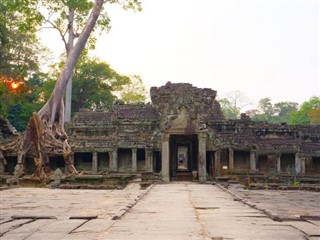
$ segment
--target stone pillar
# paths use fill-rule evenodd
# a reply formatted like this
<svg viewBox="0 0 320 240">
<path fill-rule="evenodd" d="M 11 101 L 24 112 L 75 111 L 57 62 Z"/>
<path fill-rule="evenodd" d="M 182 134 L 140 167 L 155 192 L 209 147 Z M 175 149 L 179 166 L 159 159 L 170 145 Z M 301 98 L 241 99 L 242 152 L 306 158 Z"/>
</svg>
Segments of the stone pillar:
<svg viewBox="0 0 320 240">
<path fill-rule="evenodd" d="M 221 150 L 217 150 L 216 152 L 215 150 L 215 173 L 218 175 L 222 174 L 221 173 Z"/>
<path fill-rule="evenodd" d="M 115 172 L 119 171 L 118 170 L 118 153 L 116 148 L 115 150 L 114 150 L 110 152 L 109 151 L 110 163 L 110 168 L 109 166 L 110 171 Z"/>
<path fill-rule="evenodd" d="M 137 172 L 137 149 L 133 148 L 132 151 L 132 166 L 131 171 L 133 172 Z"/>
<path fill-rule="evenodd" d="M 234 153 L 233 149 L 229 148 L 229 173 L 233 173 L 234 171 Z"/>
<path fill-rule="evenodd" d="M 153 152 L 150 150 L 146 150 L 145 153 L 146 157 L 145 155 L 146 162 L 145 160 L 145 168 L 146 170 L 144 171 L 149 172 L 153 172 Z"/>
<path fill-rule="evenodd" d="M 5 171 L 5 166 L 3 160 L 4 159 L 0 159 L 0 173 L 4 173 Z M 1 153 L 0 152 L 0 154 L 1 154 Z"/>
<path fill-rule="evenodd" d="M 300 155 L 301 154 L 297 153 L 295 155 L 295 172 L 296 174 L 300 174 L 301 172 L 301 162 Z"/>
<path fill-rule="evenodd" d="M 92 172 L 96 173 L 98 170 L 98 159 L 97 154 L 98 156 L 97 152 L 92 152 Z"/>
<path fill-rule="evenodd" d="M 254 151 L 250 151 L 250 170 L 255 172 L 256 170 L 256 152 Z"/>
<path fill-rule="evenodd" d="M 276 168 L 277 173 L 280 173 L 281 171 L 281 154 L 277 154 L 276 156 L 276 160 L 277 170 Z"/>
<path fill-rule="evenodd" d="M 199 141 L 199 145 L 198 150 L 199 148 L 198 165 L 198 172 L 199 182 L 202 183 L 206 181 L 206 175 L 207 177 L 206 168 L 206 135 L 204 134 L 200 134 L 198 135 Z"/>
<path fill-rule="evenodd" d="M 304 176 L 305 172 L 305 166 L 306 160 L 305 156 L 300 156 L 301 164 L 301 174 L 303 174 Z"/>
<path fill-rule="evenodd" d="M 170 182 L 170 177 L 169 166 L 170 152 L 169 143 L 169 139 L 170 135 L 168 134 L 164 134 L 162 137 L 162 147 L 161 152 L 162 150 L 161 157 L 162 168 L 161 172 L 162 176 L 162 180 L 166 182 Z"/>
</svg>

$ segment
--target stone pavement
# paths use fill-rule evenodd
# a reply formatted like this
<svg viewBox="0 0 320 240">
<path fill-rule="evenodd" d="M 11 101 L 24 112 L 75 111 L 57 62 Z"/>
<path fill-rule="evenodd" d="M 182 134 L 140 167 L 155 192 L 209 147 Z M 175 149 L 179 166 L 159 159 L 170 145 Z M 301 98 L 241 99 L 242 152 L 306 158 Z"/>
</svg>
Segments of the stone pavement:
<svg viewBox="0 0 320 240">
<path fill-rule="evenodd" d="M 228 191 L 236 197 L 242 198 L 247 205 L 255 206 L 256 208 L 266 212 L 272 217 L 287 221 L 293 220 L 291 221 L 301 220 L 301 218 L 309 219 L 316 218 L 320 219 L 320 192 L 305 191 L 295 190 L 287 190 L 283 191 L 277 190 L 250 190 L 246 189 L 241 185 L 239 184 L 229 185 Z"/>
<path fill-rule="evenodd" d="M 214 185 L 185 182 L 155 185 L 145 190 L 141 190 L 138 184 L 131 184 L 123 190 L 62 190 L 19 188 L 0 191 L 1 202 L 0 223 L 0 235 L 2 240 L 12 239 L 19 240 L 48 239 L 62 239 L 66 240 L 79 239 L 97 239 L 101 240 L 116 239 L 151 239 L 155 240 L 162 239 L 168 240 L 173 239 L 211 240 L 226 239 L 320 239 L 320 226 L 318 220 L 290 221 L 274 221 L 261 211 L 245 204 L 234 196 L 236 189 L 230 193 Z M 260 202 L 266 201 L 272 206 L 273 198 L 260 198 Z M 308 211 L 308 204 L 302 202 L 300 207 Z M 278 198 L 284 203 L 290 204 L 290 199 Z M 314 201 L 318 201 L 319 193 L 313 196 Z M 273 195 L 281 195 L 281 190 Z"/>
</svg>

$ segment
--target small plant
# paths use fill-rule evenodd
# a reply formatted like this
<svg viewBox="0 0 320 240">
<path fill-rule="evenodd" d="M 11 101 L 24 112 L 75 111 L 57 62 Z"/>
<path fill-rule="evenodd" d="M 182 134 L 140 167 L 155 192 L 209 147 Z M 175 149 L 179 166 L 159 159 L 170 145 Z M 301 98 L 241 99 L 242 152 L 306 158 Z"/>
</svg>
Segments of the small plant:
<svg viewBox="0 0 320 240">
<path fill-rule="evenodd" d="M 294 181 L 293 184 L 293 186 L 298 187 L 300 186 L 300 182 L 298 181 Z"/>
</svg>

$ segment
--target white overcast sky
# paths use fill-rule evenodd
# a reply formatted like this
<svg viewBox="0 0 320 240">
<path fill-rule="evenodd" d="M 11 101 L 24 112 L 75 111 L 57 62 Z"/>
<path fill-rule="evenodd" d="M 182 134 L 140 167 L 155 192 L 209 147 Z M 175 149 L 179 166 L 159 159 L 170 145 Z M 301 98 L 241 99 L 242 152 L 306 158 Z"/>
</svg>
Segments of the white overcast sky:
<svg viewBox="0 0 320 240">
<path fill-rule="evenodd" d="M 218 91 L 218 95 L 222 96 L 229 91 L 238 90 L 244 93 L 254 102 L 263 97 L 270 97 L 274 102 L 287 101 L 303 102 L 315 95 L 320 95 L 319 62 L 319 0 L 164 0 L 142 0 L 143 12 L 124 11 L 118 6 L 107 6 L 112 27 L 110 33 L 99 35 L 95 55 L 109 63 L 113 69 L 122 74 L 137 74 L 141 76 L 147 88 L 154 86 L 163 86 L 168 80 L 174 83 L 183 82 L 191 83 L 195 86 L 210 88 Z"/>
</svg>

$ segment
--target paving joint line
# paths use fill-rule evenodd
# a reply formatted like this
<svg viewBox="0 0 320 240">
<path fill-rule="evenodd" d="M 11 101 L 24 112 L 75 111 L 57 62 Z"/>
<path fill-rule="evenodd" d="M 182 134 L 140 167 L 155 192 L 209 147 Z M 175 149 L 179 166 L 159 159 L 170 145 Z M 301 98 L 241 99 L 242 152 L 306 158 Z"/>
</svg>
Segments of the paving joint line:
<svg viewBox="0 0 320 240">
<path fill-rule="evenodd" d="M 146 191 L 138 195 L 133 201 L 128 203 L 127 206 L 124 207 L 119 210 L 111 219 L 112 220 L 119 220 L 125 215 L 139 202 L 148 195 L 148 194 L 153 188 L 155 184 L 152 184 L 152 185 L 148 187 Z"/>
<path fill-rule="evenodd" d="M 36 221 L 36 219 L 31 219 L 31 220 L 24 223 L 23 223 L 13 226 L 6 231 L 0 234 L 0 238 L 1 237 L 10 232 L 11 231 L 12 231 L 22 226 L 30 223 Z"/>
<path fill-rule="evenodd" d="M 200 219 L 198 208 L 195 205 L 191 198 L 192 198 L 191 193 L 191 192 L 188 185 L 186 183 L 186 187 L 188 192 L 188 197 L 190 204 L 191 204 L 197 219 L 197 220 L 199 223 L 201 227 L 201 233 L 204 238 L 204 240 L 209 240 L 212 238 L 208 238 L 208 235 L 206 231 L 205 224 L 205 223 L 201 221 L 201 217 Z"/>
</svg>

